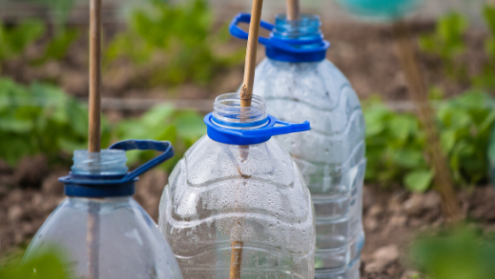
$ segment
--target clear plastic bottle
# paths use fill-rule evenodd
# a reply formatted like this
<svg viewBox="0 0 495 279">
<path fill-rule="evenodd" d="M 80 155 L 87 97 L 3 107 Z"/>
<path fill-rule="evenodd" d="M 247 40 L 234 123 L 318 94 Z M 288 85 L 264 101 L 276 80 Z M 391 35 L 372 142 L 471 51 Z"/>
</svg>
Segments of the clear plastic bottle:
<svg viewBox="0 0 495 279">
<path fill-rule="evenodd" d="M 293 134 L 277 138 L 282 146 L 290 153 L 303 173 L 311 193 L 315 208 L 317 237 L 315 258 L 316 278 L 359 279 L 359 258 L 364 242 L 364 234 L 362 224 L 362 189 L 366 164 L 365 155 L 365 123 L 359 100 L 347 79 L 332 63 L 325 59 L 325 54 L 329 44 L 322 39 L 319 17 L 312 15 L 302 15 L 299 21 L 288 21 L 285 15 L 278 15 L 274 26 L 264 22 L 262 26 L 272 31 L 270 39 L 260 38 L 260 42 L 267 46 L 267 58 L 258 65 L 255 76 L 254 91 L 264 97 L 267 103 L 267 112 L 285 121 L 296 122 L 303 120 L 310 120 L 313 129 L 306 133 Z M 242 13 L 232 22 L 231 29 L 233 35 L 243 38 L 244 34 L 236 28 L 237 23 L 249 21 Z"/>
<path fill-rule="evenodd" d="M 241 110 L 239 94 L 226 94 L 218 97 L 215 102 L 215 112 L 204 117 L 209 133 L 189 149 L 170 175 L 169 184 L 165 187 L 160 204 L 159 227 L 170 243 L 183 273 L 186 278 L 229 278 L 233 245 L 242 247 L 241 278 L 314 278 L 313 260 L 315 244 L 314 214 L 309 191 L 298 168 L 287 152 L 270 136 L 309 129 L 309 123 L 295 125 L 281 122 L 265 113 L 265 103 L 262 97 L 253 96 L 252 106 Z"/>
<path fill-rule="evenodd" d="M 133 198 L 135 177 L 126 176 L 127 172 L 125 150 L 104 150 L 100 153 L 93 153 L 83 150 L 75 152 L 71 175 L 63 179 L 67 197 L 49 217 L 34 237 L 24 257 L 26 259 L 46 249 L 59 248 L 66 254 L 67 267 L 77 278 L 100 279 L 182 279 L 179 267 L 171 249 L 151 218 Z M 146 165 L 140 172 L 147 170 Z M 114 185 L 108 181 L 117 181 Z"/>
</svg>

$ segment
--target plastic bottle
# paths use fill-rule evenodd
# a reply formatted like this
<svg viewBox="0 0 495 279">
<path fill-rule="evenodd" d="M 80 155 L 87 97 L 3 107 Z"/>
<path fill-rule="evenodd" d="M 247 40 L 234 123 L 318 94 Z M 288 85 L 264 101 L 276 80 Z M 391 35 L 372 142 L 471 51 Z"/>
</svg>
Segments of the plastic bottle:
<svg viewBox="0 0 495 279">
<path fill-rule="evenodd" d="M 169 184 L 165 187 L 160 204 L 159 227 L 170 243 L 183 273 L 186 278 L 229 278 L 233 245 L 241 249 L 241 278 L 314 278 L 313 260 L 315 244 L 314 214 L 310 194 L 296 165 L 289 155 L 271 136 L 309 130 L 309 123 L 292 124 L 281 121 L 265 113 L 265 100 L 254 94 L 251 107 L 241 109 L 239 94 L 226 94 L 218 97 L 214 105 L 214 112 L 204 117 L 209 132 L 189 149 L 170 175 Z"/>
<path fill-rule="evenodd" d="M 24 257 L 26 259 L 50 247 L 60 248 L 66 255 L 67 266 L 76 278 L 105 279 L 181 279 L 182 275 L 171 249 L 151 218 L 137 202 L 132 198 L 135 188 L 134 184 L 138 176 L 173 156 L 174 152 L 169 142 L 139 141 L 127 141 L 116 144 L 108 150 L 104 150 L 100 153 L 90 153 L 86 150 L 76 151 L 74 157 L 74 164 L 70 175 L 60 179 L 65 185 L 65 193 L 67 197 L 49 217 L 34 237 Z M 162 151 L 163 154 L 132 172 L 127 174 L 125 151 L 134 149 Z"/>
<path fill-rule="evenodd" d="M 316 213 L 316 229 L 317 235 L 315 261 L 315 278 L 359 279 L 360 253 L 364 244 L 364 234 L 362 226 L 362 189 L 366 162 L 365 157 L 365 124 L 359 100 L 347 79 L 331 62 L 325 59 L 326 51 L 330 44 L 322 39 L 319 16 L 311 15 L 302 15 L 299 21 L 288 21 L 285 15 L 278 15 L 274 25 L 263 21 L 260 26 L 272 32 L 270 38 L 260 38 L 259 41 L 266 46 L 267 57 L 256 69 L 254 92 L 263 96 L 266 100 L 269 113 L 285 121 L 296 122 L 308 119 L 312 124 L 312 130 L 306 133 L 294 134 L 278 138 L 281 144 L 292 156 L 302 171 L 311 193 Z M 230 32 L 237 37 L 246 39 L 248 34 L 236 26 L 241 22 L 250 22 L 250 14 L 239 14 L 230 25 Z"/>
</svg>

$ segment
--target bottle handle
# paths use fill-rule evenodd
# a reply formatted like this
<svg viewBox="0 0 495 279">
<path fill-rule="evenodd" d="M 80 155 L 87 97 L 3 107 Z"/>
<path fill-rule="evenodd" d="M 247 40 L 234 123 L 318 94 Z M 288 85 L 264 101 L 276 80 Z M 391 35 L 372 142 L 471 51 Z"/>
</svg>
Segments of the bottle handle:
<svg viewBox="0 0 495 279">
<path fill-rule="evenodd" d="M 246 23 L 250 24 L 251 20 L 251 14 L 247 13 L 239 13 L 232 21 L 229 26 L 229 30 L 232 36 L 237 37 L 237 38 L 247 40 L 249 36 L 248 32 L 246 32 L 240 28 L 238 26 L 239 23 Z M 261 20 L 260 25 L 263 28 L 269 31 L 271 31 L 274 29 L 274 25 L 268 22 Z M 258 42 L 266 46 L 270 46 L 271 45 L 270 40 L 271 39 L 263 37 L 259 36 Z"/>
<path fill-rule="evenodd" d="M 175 153 L 173 147 L 171 143 L 167 141 L 141 140 L 126 140 L 112 145 L 109 149 L 114 150 L 122 150 L 126 151 L 135 150 L 150 150 L 162 152 L 160 155 L 147 162 L 125 176 L 122 180 L 124 182 L 133 180 L 140 175 L 159 165 L 169 159 L 173 157 Z"/>
<path fill-rule="evenodd" d="M 274 136 L 293 133 L 307 131 L 311 129 L 309 120 L 302 123 L 293 123 L 282 121 L 270 115 L 269 116 L 271 123 L 266 127 L 254 130 L 245 130 L 241 131 L 242 135 L 246 137 L 257 137 L 270 136 Z M 276 126 L 280 124 L 282 126 Z"/>
</svg>

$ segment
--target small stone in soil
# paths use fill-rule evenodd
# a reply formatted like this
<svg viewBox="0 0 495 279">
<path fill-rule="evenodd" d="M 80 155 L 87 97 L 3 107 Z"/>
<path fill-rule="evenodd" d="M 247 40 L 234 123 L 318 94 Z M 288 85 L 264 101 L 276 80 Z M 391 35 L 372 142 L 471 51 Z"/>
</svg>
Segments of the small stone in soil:
<svg viewBox="0 0 495 279">
<path fill-rule="evenodd" d="M 365 272 L 377 272 L 381 271 L 387 267 L 387 266 L 395 261 L 399 258 L 399 251 L 396 245 L 393 244 L 391 245 L 379 248 L 372 256 L 372 260 L 370 263 L 366 263 Z"/>
<path fill-rule="evenodd" d="M 19 221 L 22 217 L 24 212 L 23 213 L 23 208 L 19 205 L 16 204 L 16 205 L 11 206 L 8 210 L 8 219 L 13 222 Z"/>
</svg>

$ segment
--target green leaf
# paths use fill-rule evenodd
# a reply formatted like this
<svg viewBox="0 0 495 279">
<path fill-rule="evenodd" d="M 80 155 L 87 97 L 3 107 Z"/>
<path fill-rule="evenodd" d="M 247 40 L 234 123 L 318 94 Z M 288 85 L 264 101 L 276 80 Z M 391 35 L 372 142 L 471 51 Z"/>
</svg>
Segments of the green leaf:
<svg viewBox="0 0 495 279">
<path fill-rule="evenodd" d="M 13 262 L 6 266 L 0 266 L 0 278 L 5 279 L 67 279 L 74 278 L 65 264 L 67 256 L 59 250 L 54 248 L 46 248 L 41 251 L 36 252 L 30 255 L 30 257 L 19 264 L 17 262 Z"/>
<path fill-rule="evenodd" d="M 495 7 L 493 7 L 489 5 L 485 5 L 483 12 L 483 16 L 488 27 L 491 33 L 491 37 L 495 37 Z"/>
<path fill-rule="evenodd" d="M 405 177 L 405 181 L 404 182 L 407 188 L 412 191 L 415 192 L 425 192 L 429 187 L 431 183 L 434 176 L 434 174 L 432 170 L 418 170 L 420 171 L 415 171 L 410 173 Z"/>
<path fill-rule="evenodd" d="M 178 136 L 182 138 L 187 139 L 197 140 L 202 136 L 206 134 L 206 126 L 203 121 L 203 118 L 198 115 L 197 113 L 189 111 L 178 112 L 176 123 Z"/>
<path fill-rule="evenodd" d="M 453 148 L 456 142 L 456 132 L 452 130 L 445 130 L 447 131 L 442 131 L 440 141 L 442 150 L 444 153 L 445 154 L 449 154 Z"/>
<path fill-rule="evenodd" d="M 36 65 L 40 65 L 44 64 L 49 61 L 54 60 L 60 60 L 65 58 L 70 48 L 79 36 L 79 31 L 76 29 L 65 29 L 60 31 L 48 42 L 42 55 L 38 58 L 32 62 Z"/>
<path fill-rule="evenodd" d="M 425 161 L 423 154 L 424 153 L 420 150 L 415 149 L 411 148 L 404 148 L 406 149 L 402 149 L 395 151 L 395 162 L 401 166 L 408 168 L 414 169 L 424 165 Z"/>
</svg>

